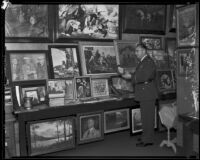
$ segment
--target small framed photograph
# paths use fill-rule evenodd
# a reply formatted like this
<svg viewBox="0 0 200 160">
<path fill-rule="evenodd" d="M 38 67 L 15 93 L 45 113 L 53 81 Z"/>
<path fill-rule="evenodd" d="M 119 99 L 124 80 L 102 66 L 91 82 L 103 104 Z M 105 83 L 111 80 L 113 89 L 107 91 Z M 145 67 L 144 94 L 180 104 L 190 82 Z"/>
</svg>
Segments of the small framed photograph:
<svg viewBox="0 0 200 160">
<path fill-rule="evenodd" d="M 104 129 L 103 124 L 104 126 L 103 117 L 103 111 L 99 111 L 94 113 L 90 113 L 78 114 L 77 117 L 78 121 L 78 125 L 77 140 L 78 144 L 80 144 L 92 142 L 102 140 L 104 139 Z"/>
<path fill-rule="evenodd" d="M 129 109 L 118 109 L 120 110 L 116 110 L 108 111 L 104 112 L 104 133 L 109 133 L 118 131 L 125 130 L 130 128 L 129 111 Z"/>
<path fill-rule="evenodd" d="M 147 48 L 147 49 L 152 50 L 161 50 L 162 48 L 162 37 L 147 37 L 141 36 L 140 38 L 140 42 L 144 44 Z"/>
<path fill-rule="evenodd" d="M 191 46 L 196 46 L 198 42 L 197 33 L 198 35 L 197 30 L 198 30 L 197 27 L 198 27 L 197 22 L 199 18 L 197 17 L 199 17 L 197 13 L 197 5 L 195 4 L 191 4 L 193 5 L 188 5 L 181 7 L 177 8 L 177 13 L 176 11 L 177 19 L 177 45 L 178 47 Z"/>
<path fill-rule="evenodd" d="M 194 65 L 195 51 L 197 55 L 198 53 L 197 49 L 193 48 L 189 48 L 191 49 L 179 49 L 177 50 L 178 60 L 178 75 L 183 77 L 187 77 L 193 73 Z"/>
<path fill-rule="evenodd" d="M 119 40 L 115 40 L 114 43 L 116 52 L 117 60 L 117 64 L 124 68 L 136 68 L 136 67 L 139 62 L 135 54 L 136 43 L 131 42 L 129 41 Z"/>
<path fill-rule="evenodd" d="M 78 46 L 76 45 L 49 45 L 48 48 L 49 46 L 50 63 L 52 75 L 52 78 L 65 78 L 79 76 L 80 74 L 79 70 L 80 66 L 78 59 L 79 59 L 78 55 Z"/>
<path fill-rule="evenodd" d="M 175 90 L 173 76 L 172 70 L 168 69 L 169 70 L 157 70 L 157 76 L 158 88 L 160 92 L 173 91 Z"/>
<path fill-rule="evenodd" d="M 51 79 L 47 80 L 48 96 L 50 98 L 63 98 L 65 97 L 65 93 L 66 87 L 65 80 L 63 79 Z"/>
<path fill-rule="evenodd" d="M 28 122 L 26 126 L 27 133 L 28 147 L 28 155 L 31 156 L 39 155 L 53 152 L 75 148 L 75 135 L 74 131 L 75 127 L 74 122 L 74 118 L 72 117 L 64 117 L 62 118 L 50 119 L 35 121 Z"/>
<path fill-rule="evenodd" d="M 75 79 L 75 83 L 76 99 L 85 99 L 90 98 L 92 97 L 91 84 L 91 78 L 89 77 L 84 76 L 82 77 L 76 77 Z"/>
<path fill-rule="evenodd" d="M 109 92 L 108 79 L 97 78 L 95 79 L 91 79 L 92 95 L 92 97 L 105 97 L 109 96 Z"/>
<path fill-rule="evenodd" d="M 83 75 L 110 75 L 117 74 L 117 67 L 116 54 L 115 50 L 114 43 L 110 42 L 79 42 L 79 46 L 81 62 L 82 70 Z"/>
<path fill-rule="evenodd" d="M 27 81 L 40 80 L 44 80 L 48 79 L 48 66 L 47 62 L 46 51 L 37 51 L 39 50 L 31 51 L 21 51 L 17 50 L 19 51 L 8 51 L 6 52 L 8 60 L 10 72 L 10 81 L 18 83 L 23 81 L 23 82 Z"/>
<path fill-rule="evenodd" d="M 86 5 L 81 4 L 77 5 L 71 5 L 61 4 L 57 6 L 56 13 L 56 38 L 58 42 L 66 42 L 66 40 L 78 40 L 82 39 L 84 40 L 88 39 L 93 40 L 108 40 L 119 39 L 120 34 L 118 33 L 120 32 L 119 25 L 119 5 L 90 5 L 92 4 Z"/>
<path fill-rule="evenodd" d="M 24 92 L 25 96 L 26 97 L 27 97 L 31 98 L 31 102 L 32 106 L 38 105 L 39 103 L 39 98 L 37 90 L 25 90 L 25 94 Z"/>
</svg>

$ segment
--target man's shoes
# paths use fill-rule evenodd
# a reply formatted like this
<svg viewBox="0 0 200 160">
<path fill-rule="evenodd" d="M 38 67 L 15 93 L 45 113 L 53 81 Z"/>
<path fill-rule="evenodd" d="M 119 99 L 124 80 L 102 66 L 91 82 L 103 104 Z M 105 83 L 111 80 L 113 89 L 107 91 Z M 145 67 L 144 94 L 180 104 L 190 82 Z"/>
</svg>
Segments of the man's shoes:
<svg viewBox="0 0 200 160">
<path fill-rule="evenodd" d="M 141 142 L 136 143 L 136 147 L 144 147 L 153 145 L 153 143 L 145 143 L 141 141 Z"/>
</svg>

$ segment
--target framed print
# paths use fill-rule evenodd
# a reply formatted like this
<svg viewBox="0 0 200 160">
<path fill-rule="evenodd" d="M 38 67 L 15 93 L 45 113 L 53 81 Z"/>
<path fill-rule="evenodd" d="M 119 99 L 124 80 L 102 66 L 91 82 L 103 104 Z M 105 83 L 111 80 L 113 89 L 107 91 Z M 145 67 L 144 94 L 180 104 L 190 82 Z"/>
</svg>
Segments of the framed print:
<svg viewBox="0 0 200 160">
<path fill-rule="evenodd" d="M 51 79 L 47 80 L 48 96 L 50 98 L 63 98 L 65 97 L 65 93 L 66 87 L 65 80 L 63 79 Z"/>
<path fill-rule="evenodd" d="M 79 42 L 80 55 L 81 61 L 82 71 L 83 75 L 110 75 L 117 74 L 117 69 L 116 54 L 114 46 L 115 45 L 111 42 Z"/>
<path fill-rule="evenodd" d="M 65 100 L 73 100 L 75 96 L 74 93 L 75 95 L 74 86 L 74 79 L 65 79 L 65 98 L 64 96 Z"/>
<path fill-rule="evenodd" d="M 91 79 L 92 78 L 88 77 L 84 76 L 86 77 L 76 77 L 75 79 L 75 83 L 76 99 L 85 99 L 90 98 L 92 97 L 91 86 Z"/>
<path fill-rule="evenodd" d="M 117 64 L 124 68 L 136 68 L 137 64 L 139 63 L 137 58 L 135 54 L 136 43 L 134 43 L 129 41 L 119 40 L 115 40 L 114 43 L 116 52 L 117 60 Z"/>
<path fill-rule="evenodd" d="M 178 62 L 178 75 L 183 77 L 187 77 L 193 73 L 194 65 L 194 61 L 195 53 L 196 51 L 198 55 L 198 53 L 197 50 L 195 48 L 192 48 L 188 49 L 179 49 L 177 50 Z"/>
<path fill-rule="evenodd" d="M 75 143 L 74 122 L 74 118 L 72 117 L 64 117 L 62 118 L 50 119 L 35 121 L 28 122 L 26 126 L 27 132 L 28 152 L 29 156 L 39 155 L 58 151 L 70 149 L 75 148 Z"/>
<path fill-rule="evenodd" d="M 72 5 L 61 4 L 57 6 L 57 16 L 56 20 L 57 20 L 56 32 L 56 36 L 57 40 L 63 42 L 67 40 L 65 39 L 72 40 L 89 39 L 98 40 L 96 39 L 104 40 L 108 40 L 119 39 L 119 5 L 97 5 L 93 4 L 85 5 L 86 4 Z"/>
<path fill-rule="evenodd" d="M 28 51 L 21 51 L 17 50 L 19 51 L 7 51 L 8 60 L 10 71 L 10 80 L 13 82 L 21 82 L 37 80 L 44 80 L 48 79 L 48 63 L 46 53 L 46 51 L 37 51 L 39 50 L 32 51 L 34 50 Z"/>
<path fill-rule="evenodd" d="M 132 121 L 131 125 L 132 123 L 131 128 L 131 132 L 132 134 L 137 133 L 142 131 L 142 127 L 141 116 L 140 108 L 135 108 L 137 109 L 131 109 L 131 121 Z"/>
<path fill-rule="evenodd" d="M 169 13 L 168 26 L 169 32 L 176 32 L 176 6 L 174 5 L 170 5 L 169 8 Z"/>
<path fill-rule="evenodd" d="M 97 79 L 91 79 L 92 95 L 92 97 L 104 97 L 109 96 L 109 92 L 108 79 L 105 79 L 99 78 Z"/>
<path fill-rule="evenodd" d="M 129 111 L 129 109 L 118 109 L 120 110 L 116 110 L 108 111 L 104 112 L 104 133 L 109 133 L 123 130 L 128 129 L 130 128 Z"/>
<path fill-rule="evenodd" d="M 78 125 L 77 140 L 78 144 L 80 144 L 92 142 L 102 140 L 104 139 L 104 130 L 103 123 L 104 125 L 103 118 L 103 111 L 97 111 L 99 112 L 90 113 L 78 114 L 77 117 L 78 121 Z"/>
<path fill-rule="evenodd" d="M 168 54 L 164 52 L 166 51 L 163 50 L 152 50 L 152 52 L 148 52 L 150 56 L 154 61 L 157 67 L 157 69 L 167 69 L 169 68 L 169 64 L 168 59 L 169 61 L 168 56 Z"/>
<path fill-rule="evenodd" d="M 162 48 L 162 37 L 145 37 L 141 36 L 140 38 L 140 42 L 144 44 L 147 48 L 149 50 L 161 50 Z"/>
<path fill-rule="evenodd" d="M 16 5 L 8 5 L 10 6 L 6 9 L 5 16 L 5 41 L 8 42 L 38 42 L 51 42 L 52 40 L 52 19 L 48 17 L 52 14 L 48 11 L 52 9 L 50 9 L 50 6 L 46 5 L 23 5 L 25 4 L 19 5 L 20 4 Z"/>
<path fill-rule="evenodd" d="M 197 8 L 195 4 L 191 5 L 187 5 L 179 8 L 177 8 L 177 44 L 178 47 L 191 46 L 196 46 L 197 44 L 197 22 L 198 18 L 197 13 Z"/>
<path fill-rule="evenodd" d="M 140 5 L 136 4 L 138 5 L 124 5 L 122 15 L 122 17 L 125 17 L 122 20 L 122 27 L 123 33 L 143 34 L 165 34 L 166 16 L 166 5 Z"/>
<path fill-rule="evenodd" d="M 168 69 L 170 70 L 157 70 L 157 78 L 158 88 L 160 92 L 171 91 L 175 90 L 173 76 L 172 70 Z"/>
<path fill-rule="evenodd" d="M 52 68 L 53 75 L 52 78 L 65 78 L 78 76 L 80 75 L 79 68 L 80 68 L 78 60 L 78 46 L 76 45 L 49 45 L 49 55 L 51 56 L 50 60 Z"/>
</svg>

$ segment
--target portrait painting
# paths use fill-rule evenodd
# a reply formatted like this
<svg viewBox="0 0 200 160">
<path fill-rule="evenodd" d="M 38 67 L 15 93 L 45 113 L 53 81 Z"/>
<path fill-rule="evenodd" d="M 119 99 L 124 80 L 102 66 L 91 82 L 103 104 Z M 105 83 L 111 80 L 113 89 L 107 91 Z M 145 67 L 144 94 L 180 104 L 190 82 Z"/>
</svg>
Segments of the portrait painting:
<svg viewBox="0 0 200 160">
<path fill-rule="evenodd" d="M 75 146 L 74 121 L 73 117 L 65 117 L 63 118 L 51 119 L 36 121 L 32 122 L 28 122 L 27 126 L 28 142 L 28 154 L 31 156 L 35 155 L 39 155 L 53 152 L 75 148 Z"/>
<path fill-rule="evenodd" d="M 169 62 L 169 67 L 172 69 L 176 69 L 176 62 L 177 64 L 176 57 L 176 51 L 175 53 L 176 49 L 176 39 L 174 38 L 167 38 L 165 39 L 166 53 L 168 54 Z"/>
<path fill-rule="evenodd" d="M 116 110 L 108 111 L 104 112 L 104 133 L 109 133 L 123 130 L 128 129 L 130 128 L 129 113 L 129 109 L 118 109 L 120 110 Z"/>
<path fill-rule="evenodd" d="M 157 71 L 158 80 L 157 78 L 158 88 L 160 92 L 171 91 L 175 90 L 173 76 L 172 70 L 168 69 L 169 70 L 157 70 Z"/>
<path fill-rule="evenodd" d="M 10 60 L 9 60 L 11 72 L 11 78 L 12 82 L 22 81 L 39 80 L 44 80 L 48 78 L 47 64 L 46 61 L 46 54 L 41 51 L 10 51 L 9 53 L 8 51 L 9 57 Z"/>
<path fill-rule="evenodd" d="M 78 137 L 78 144 L 81 144 L 95 141 L 102 140 L 104 137 L 103 119 L 103 112 L 101 111 L 100 111 L 93 113 L 88 113 L 76 115 L 78 116 Z"/>
<path fill-rule="evenodd" d="M 135 54 L 136 43 L 131 42 L 129 41 L 115 40 L 114 43 L 116 51 L 117 60 L 117 64 L 121 66 L 123 68 L 136 68 L 137 64 L 138 64 L 138 60 Z"/>
<path fill-rule="evenodd" d="M 177 50 L 178 58 L 178 75 L 180 76 L 187 77 L 192 74 L 193 74 L 194 64 L 195 49 L 193 48 L 189 49 L 181 49 Z"/>
<path fill-rule="evenodd" d="M 166 16 L 166 5 L 140 5 L 136 4 L 138 5 L 124 5 L 123 12 L 122 11 L 123 15 L 122 23 L 123 33 L 127 33 L 144 34 L 165 34 Z"/>
<path fill-rule="evenodd" d="M 196 5 L 194 4 L 192 5 L 188 5 L 178 8 L 177 9 L 177 43 L 178 47 L 189 46 L 195 46 L 197 42 L 197 14 Z"/>
<path fill-rule="evenodd" d="M 131 128 L 131 132 L 132 134 L 137 133 L 142 131 L 142 126 L 141 117 L 141 113 L 140 108 L 135 108 L 137 109 L 132 109 L 131 112 L 132 118 L 131 116 L 132 123 Z"/>
<path fill-rule="evenodd" d="M 92 93 L 92 97 L 96 97 L 109 96 L 109 92 L 108 79 L 105 79 L 99 78 L 97 79 L 91 79 Z"/>
<path fill-rule="evenodd" d="M 61 4 L 63 5 L 58 5 L 58 13 L 57 11 L 58 17 L 57 38 L 71 38 L 98 39 L 119 39 L 119 5 L 102 5 L 88 4 L 90 5 L 82 4 L 75 5 L 73 4 L 69 5 Z"/>
<path fill-rule="evenodd" d="M 18 5 L 20 4 L 16 5 L 12 4 L 14 5 L 8 5 L 10 6 L 6 9 L 5 16 L 5 37 L 8 38 L 34 38 L 48 38 L 49 34 L 48 23 L 48 5 Z"/>
<path fill-rule="evenodd" d="M 75 80 L 75 85 L 76 95 L 76 99 L 84 99 L 92 97 L 91 86 L 91 78 L 89 77 L 76 77 Z"/>
<path fill-rule="evenodd" d="M 58 98 L 63 98 L 65 97 L 65 93 L 66 87 L 65 80 L 61 79 L 51 79 L 47 80 L 47 82 L 48 94 L 49 98 L 56 98 L 60 97 Z"/>
<path fill-rule="evenodd" d="M 160 37 L 145 37 L 141 36 L 140 38 L 140 42 L 144 44 L 148 50 L 161 50 L 162 48 L 162 38 Z"/>
<path fill-rule="evenodd" d="M 114 46 L 114 44 L 110 42 L 111 43 L 101 42 L 79 42 L 80 51 L 82 66 L 83 74 L 86 75 L 96 75 L 103 74 L 105 75 L 116 74 L 117 70 L 116 54 Z"/>
<path fill-rule="evenodd" d="M 51 54 L 51 58 L 53 69 L 53 77 L 56 78 L 65 78 L 79 76 L 79 67 L 77 55 L 77 47 L 73 46 L 49 46 L 49 47 Z"/>
</svg>

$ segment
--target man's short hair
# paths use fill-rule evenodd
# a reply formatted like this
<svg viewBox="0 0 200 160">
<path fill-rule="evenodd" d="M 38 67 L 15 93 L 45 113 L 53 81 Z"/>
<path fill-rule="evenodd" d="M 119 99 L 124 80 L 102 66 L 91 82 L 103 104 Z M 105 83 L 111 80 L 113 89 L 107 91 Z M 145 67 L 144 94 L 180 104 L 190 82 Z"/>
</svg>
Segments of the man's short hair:
<svg viewBox="0 0 200 160">
<path fill-rule="evenodd" d="M 146 50 L 148 49 L 144 43 L 138 43 L 137 45 L 136 43 L 136 48 L 139 47 L 140 47 Z"/>
</svg>

